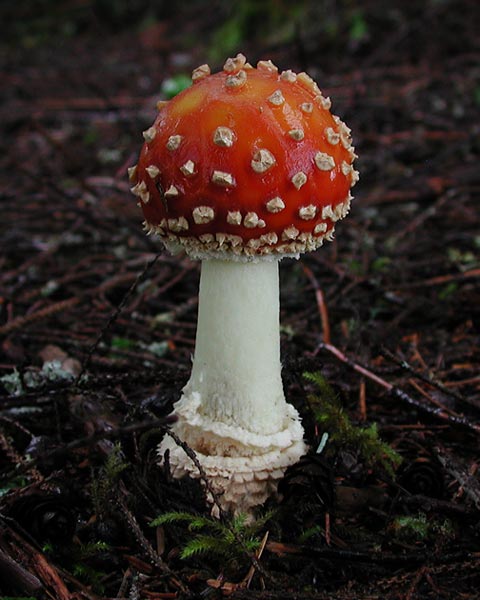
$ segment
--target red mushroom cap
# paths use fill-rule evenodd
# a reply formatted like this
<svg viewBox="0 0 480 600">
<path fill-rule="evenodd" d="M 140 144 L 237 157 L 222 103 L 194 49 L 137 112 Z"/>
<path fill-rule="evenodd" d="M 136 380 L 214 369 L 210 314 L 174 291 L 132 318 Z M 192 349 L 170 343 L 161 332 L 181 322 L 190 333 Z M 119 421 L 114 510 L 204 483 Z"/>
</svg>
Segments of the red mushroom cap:
<svg viewBox="0 0 480 600">
<path fill-rule="evenodd" d="M 212 75 L 206 64 L 193 71 L 194 84 L 167 103 L 160 103 L 158 116 L 153 125 L 143 133 L 145 140 L 137 167 L 130 169 L 133 193 L 139 197 L 147 230 L 156 232 L 169 248 L 182 245 L 192 257 L 216 256 L 220 258 L 283 255 L 293 255 L 319 247 L 325 238 L 332 239 L 335 222 L 348 214 L 351 198 L 350 189 L 359 177 L 352 165 L 355 156 L 348 127 L 329 111 L 330 100 L 324 97 L 314 81 L 304 73 L 296 74 L 291 71 L 280 73 L 270 61 L 260 61 L 255 69 L 245 62 L 245 57 L 239 55 L 234 59 L 228 59 L 222 72 Z"/>
</svg>

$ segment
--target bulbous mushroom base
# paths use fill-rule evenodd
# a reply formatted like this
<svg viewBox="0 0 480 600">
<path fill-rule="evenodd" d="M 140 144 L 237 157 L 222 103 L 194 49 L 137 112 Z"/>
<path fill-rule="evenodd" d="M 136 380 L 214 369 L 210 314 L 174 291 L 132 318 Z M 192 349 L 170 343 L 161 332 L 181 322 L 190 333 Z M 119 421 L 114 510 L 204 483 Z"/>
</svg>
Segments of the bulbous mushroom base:
<svg viewBox="0 0 480 600">
<path fill-rule="evenodd" d="M 187 397 L 184 397 L 176 404 L 174 414 L 178 419 L 172 427 L 172 431 L 193 449 L 213 489 L 218 495 L 222 509 L 236 513 L 251 513 L 255 507 L 264 503 L 268 497 L 275 493 L 278 482 L 283 476 L 286 468 L 297 462 L 307 449 L 303 439 L 303 431 L 297 410 L 288 404 L 282 430 L 271 434 L 257 434 L 238 427 L 219 422 L 215 422 L 202 415 L 199 410 L 201 403 L 199 394 L 194 393 Z M 166 435 L 158 450 L 162 463 L 165 452 L 169 450 L 169 462 L 172 474 L 176 479 L 187 475 L 193 478 L 201 477 L 198 468 L 185 452 L 170 436 Z M 219 510 L 212 504 L 212 514 L 216 514 Z"/>
</svg>

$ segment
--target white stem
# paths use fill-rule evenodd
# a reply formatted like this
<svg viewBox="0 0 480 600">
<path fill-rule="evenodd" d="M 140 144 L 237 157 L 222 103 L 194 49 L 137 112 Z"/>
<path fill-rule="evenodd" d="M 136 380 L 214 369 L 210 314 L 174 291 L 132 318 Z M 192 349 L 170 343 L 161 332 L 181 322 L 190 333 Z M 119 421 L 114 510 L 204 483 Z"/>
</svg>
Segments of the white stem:
<svg viewBox="0 0 480 600">
<path fill-rule="evenodd" d="M 279 339 L 279 293 L 278 264 L 277 260 L 248 263 L 210 259 L 202 262 L 195 355 L 191 377 L 184 391 L 186 395 L 197 393 L 201 398 L 200 413 L 209 420 L 235 426 L 254 433 L 269 434 L 284 430 L 287 408 L 282 387 Z"/>
<path fill-rule="evenodd" d="M 306 450 L 300 418 L 294 407 L 286 403 L 282 387 L 279 339 L 279 295 L 278 264 L 277 260 L 252 263 L 204 259 L 202 266 L 195 356 L 190 379 L 183 391 L 182 397 L 175 405 L 174 413 L 177 418 L 171 429 L 192 448 L 214 490 L 220 495 L 223 508 L 237 513 L 248 512 L 265 501 L 275 490 L 286 469 L 299 460 Z M 178 478 L 188 475 L 199 478 L 197 464 L 167 435 L 158 449 L 162 459 L 168 454 L 171 473 Z"/>
</svg>

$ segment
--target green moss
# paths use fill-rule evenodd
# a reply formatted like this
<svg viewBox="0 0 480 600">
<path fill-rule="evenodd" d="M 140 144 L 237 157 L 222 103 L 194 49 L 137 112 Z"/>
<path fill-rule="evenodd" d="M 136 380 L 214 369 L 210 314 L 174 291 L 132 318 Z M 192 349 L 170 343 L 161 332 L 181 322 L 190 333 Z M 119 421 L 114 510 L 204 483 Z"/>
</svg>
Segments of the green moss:
<svg viewBox="0 0 480 600">
<path fill-rule="evenodd" d="M 402 541 L 409 542 L 423 542 L 434 539 L 439 535 L 445 537 L 451 537 L 454 533 L 452 523 L 447 520 L 441 521 L 434 519 L 428 519 L 424 513 L 420 513 L 416 515 L 398 516 L 393 522 L 390 528 L 396 538 Z"/>
<path fill-rule="evenodd" d="M 94 509 L 97 516 L 110 513 L 110 497 L 117 484 L 120 475 L 128 466 L 125 460 L 119 443 L 116 443 L 109 455 L 105 463 L 96 476 L 92 481 L 91 488 L 91 493 Z"/>
<path fill-rule="evenodd" d="M 329 433 L 329 442 L 335 449 L 348 448 L 355 450 L 368 466 L 385 471 L 389 476 L 394 477 L 395 468 L 401 463 L 401 456 L 379 437 L 376 422 L 364 427 L 354 425 L 345 411 L 337 395 L 320 372 L 303 374 L 305 378 L 315 384 L 319 391 L 319 394 L 312 394 L 308 396 L 308 402 L 317 422 L 325 432 Z"/>
</svg>

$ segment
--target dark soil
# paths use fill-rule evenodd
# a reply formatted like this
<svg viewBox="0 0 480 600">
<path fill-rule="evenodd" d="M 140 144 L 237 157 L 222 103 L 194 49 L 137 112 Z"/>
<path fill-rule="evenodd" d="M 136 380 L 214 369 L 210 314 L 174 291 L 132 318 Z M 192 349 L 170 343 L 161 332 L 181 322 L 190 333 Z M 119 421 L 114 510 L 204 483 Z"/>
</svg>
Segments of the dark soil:
<svg viewBox="0 0 480 600">
<path fill-rule="evenodd" d="M 44 0 L 40 2 L 2 2 L 0 181 L 0 593 L 2 597 L 159 599 L 193 597 L 359 599 L 472 599 L 480 597 L 480 486 L 479 475 L 480 385 L 480 141 L 480 92 L 479 5 L 476 1 L 380 2 L 300 2 L 295 10 L 286 2 L 178 2 L 176 9 L 160 1 L 154 9 L 147 1 Z M 144 234 L 135 198 L 130 194 L 126 171 L 135 161 L 164 82 L 209 60 L 214 71 L 240 49 L 252 63 L 270 57 L 281 69 L 307 70 L 333 102 L 333 110 L 352 128 L 361 177 L 350 216 L 337 226 L 337 239 L 316 252 L 281 264 L 282 356 L 286 395 L 302 414 L 312 452 L 282 482 L 281 495 L 268 503 L 273 515 L 256 537 L 269 540 L 257 561 L 234 536 L 229 555 L 202 554 L 182 560 L 180 551 L 197 533 L 179 524 L 149 527 L 151 520 L 168 511 L 191 511 L 208 516 L 200 483 L 174 481 L 155 464 L 155 448 L 164 433 L 165 420 L 188 377 L 195 334 L 199 264 L 164 253 L 156 240 Z M 302 374 L 320 371 L 325 394 L 341 404 L 352 425 L 362 428 L 376 422 L 379 436 L 404 459 L 392 472 L 346 439 L 315 455 L 322 433 L 307 397 L 318 391 Z"/>
</svg>

